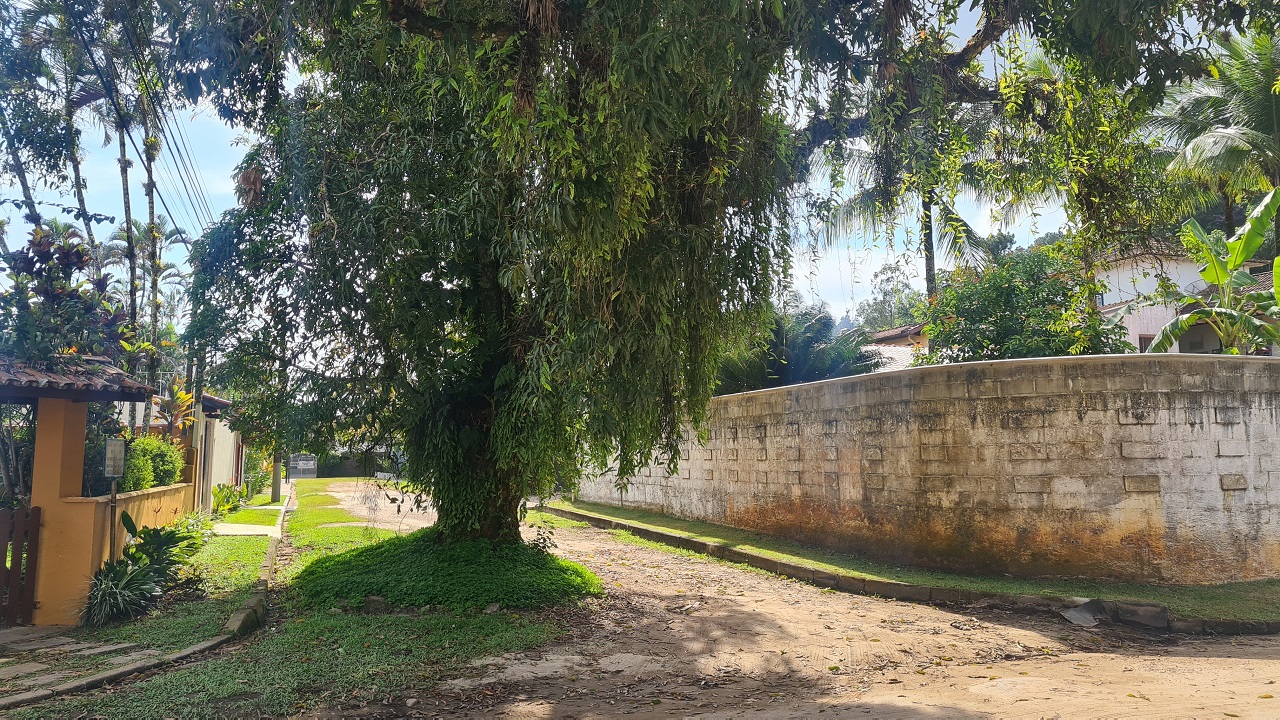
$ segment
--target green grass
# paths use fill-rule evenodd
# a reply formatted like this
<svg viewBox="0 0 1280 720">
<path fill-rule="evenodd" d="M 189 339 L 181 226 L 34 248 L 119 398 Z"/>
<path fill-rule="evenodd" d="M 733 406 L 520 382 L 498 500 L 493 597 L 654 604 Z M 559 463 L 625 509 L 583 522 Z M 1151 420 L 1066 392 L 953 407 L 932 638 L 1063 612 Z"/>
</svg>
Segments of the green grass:
<svg viewBox="0 0 1280 720">
<path fill-rule="evenodd" d="M 534 547 L 522 544 L 496 547 L 489 541 L 441 542 L 438 531 L 429 528 L 340 554 L 319 558 L 297 575 L 293 583 L 301 604 L 323 608 L 338 605 L 361 605 L 367 595 L 382 596 L 390 605 L 404 607 L 441 606 L 460 611 L 499 603 L 505 608 L 536 609 L 602 593 L 601 581 L 582 565 L 563 560 Z"/>
<path fill-rule="evenodd" d="M 762 534 L 709 523 L 685 520 L 639 510 L 587 503 L 558 501 L 554 505 L 757 553 L 769 557 L 826 571 L 864 578 L 976 591 L 1022 595 L 1067 596 L 1154 602 L 1165 604 L 1175 616 L 1235 620 L 1280 620 L 1280 579 L 1206 586 L 1170 586 L 1071 579 L 1031 579 L 963 574 L 915 567 L 899 566 L 834 552 Z"/>
<path fill-rule="evenodd" d="M 490 597 L 508 607 L 531 603 L 530 595 L 563 596 L 554 579 L 566 577 L 598 592 L 599 580 L 585 570 L 545 555 L 535 562 L 534 549 L 484 552 L 464 545 L 447 551 L 421 547 L 431 536 L 424 532 L 403 536 L 363 527 L 323 527 L 327 523 L 360 521 L 336 506 L 336 499 L 322 492 L 329 483 L 348 479 L 299 480 L 299 509 L 288 517 L 287 533 L 295 549 L 291 564 L 276 574 L 276 583 L 288 583 L 282 604 L 272 607 L 272 624 L 247 639 L 239 649 L 113 689 L 24 708 L 13 717 L 166 717 L 197 718 L 293 716 L 324 704 L 340 715 L 347 702 L 375 702 L 400 691 L 432 684 L 465 671 L 476 658 L 516 652 L 545 643 L 561 632 L 555 625 L 529 612 L 478 613 L 473 610 L 376 615 L 331 611 L 327 598 L 360 597 L 372 588 L 402 599 L 435 598 L 420 604 L 473 607 Z M 236 565 L 233 546 L 202 552 L 202 563 Z M 249 578 L 227 572 L 226 588 Z M 503 587 L 498 577 L 534 588 Z M 546 568 L 550 584 L 530 572 Z M 218 538 L 265 543 L 266 538 Z"/>
<path fill-rule="evenodd" d="M 565 518 L 560 516 L 540 511 L 535 510 L 529 510 L 525 519 L 525 523 L 532 526 L 553 529 L 583 528 L 591 526 L 587 522 Z"/>
<path fill-rule="evenodd" d="M 254 497 L 248 500 L 245 504 L 246 507 L 256 507 L 272 505 L 270 491 L 264 493 L 260 493 Z M 282 496 L 281 504 L 283 502 L 287 493 Z"/>
<path fill-rule="evenodd" d="M 274 526 L 279 518 L 280 511 L 255 509 L 250 508 L 236 511 L 222 518 L 220 522 L 238 524 Z"/>
<path fill-rule="evenodd" d="M 162 718 L 287 717 L 321 704 L 338 704 L 350 700 L 379 700 L 389 694 L 460 673 L 475 658 L 513 652 L 544 643 L 556 635 L 555 628 L 535 618 L 498 614 L 369 615 L 314 613 L 285 618 L 279 626 L 262 631 L 237 651 L 157 675 L 125 687 L 22 709 L 12 716 L 27 718 L 68 717 Z"/>
<path fill-rule="evenodd" d="M 207 639 L 217 634 L 231 614 L 252 590 L 268 547 L 268 537 L 229 537 L 215 536 L 192 558 L 191 569 L 204 578 L 204 586 L 208 598 L 162 605 L 140 619 L 102 628 L 76 628 L 68 632 L 80 640 L 108 643 L 134 643 L 166 651 L 173 651 Z"/>
</svg>

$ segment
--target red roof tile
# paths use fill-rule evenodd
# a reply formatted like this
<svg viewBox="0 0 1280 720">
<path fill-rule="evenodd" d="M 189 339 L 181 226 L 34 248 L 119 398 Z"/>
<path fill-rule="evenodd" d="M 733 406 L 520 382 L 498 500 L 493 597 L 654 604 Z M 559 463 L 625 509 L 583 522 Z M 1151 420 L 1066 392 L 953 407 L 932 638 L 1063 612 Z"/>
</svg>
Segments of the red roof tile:
<svg viewBox="0 0 1280 720">
<path fill-rule="evenodd" d="M 113 366 L 104 358 L 84 357 L 60 366 L 46 368 L 0 356 L 0 399 L 29 399 L 49 397 L 91 401 L 126 400 L 143 400 L 153 392 L 150 387 L 136 380 L 120 369 Z"/>
</svg>

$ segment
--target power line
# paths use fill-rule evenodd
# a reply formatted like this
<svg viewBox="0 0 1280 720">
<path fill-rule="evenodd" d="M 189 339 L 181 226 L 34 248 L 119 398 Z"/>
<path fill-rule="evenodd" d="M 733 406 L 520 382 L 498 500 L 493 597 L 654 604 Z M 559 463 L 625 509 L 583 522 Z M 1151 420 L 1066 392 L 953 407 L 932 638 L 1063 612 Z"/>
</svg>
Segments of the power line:
<svg viewBox="0 0 1280 720">
<path fill-rule="evenodd" d="M 118 131 L 124 132 L 134 150 L 135 154 L 140 158 L 145 157 L 139 148 L 131 130 L 125 120 L 125 115 L 118 96 L 118 91 L 114 82 L 108 80 L 89 43 L 83 28 L 76 24 L 76 34 L 100 81 L 103 85 L 104 92 L 110 100 L 117 117 Z M 151 191 L 160 202 L 167 215 L 173 218 L 173 213 L 169 208 L 164 196 L 154 184 Z M 73 22 L 74 15 L 64 0 L 64 8 L 69 26 Z"/>
</svg>

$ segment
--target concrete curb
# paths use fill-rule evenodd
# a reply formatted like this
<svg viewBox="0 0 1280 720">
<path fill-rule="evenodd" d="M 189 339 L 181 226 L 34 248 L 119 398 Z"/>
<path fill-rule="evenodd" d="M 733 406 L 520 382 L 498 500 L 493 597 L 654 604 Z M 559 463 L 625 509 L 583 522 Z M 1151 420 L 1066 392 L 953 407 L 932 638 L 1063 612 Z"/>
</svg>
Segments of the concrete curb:
<svg viewBox="0 0 1280 720">
<path fill-rule="evenodd" d="M 56 696 L 83 692 L 123 679 L 135 674 L 152 670 L 217 648 L 236 638 L 244 637 L 263 625 L 267 615 L 267 592 L 272 578 L 279 540 L 275 538 L 270 538 L 267 552 L 261 565 L 254 591 L 250 596 L 230 617 L 219 635 L 175 652 L 110 669 L 97 674 L 72 680 L 49 688 L 38 689 L 0 698 L 0 710 L 13 708 L 45 700 Z"/>
<path fill-rule="evenodd" d="M 538 508 L 568 519 L 586 522 L 597 528 L 626 530 L 640 538 L 707 555 L 730 562 L 744 564 L 776 574 L 842 592 L 891 598 L 905 601 L 943 605 L 969 605 L 978 602 L 1011 606 L 1017 609 L 1058 613 L 1083 604 L 1088 598 L 1014 595 L 917 585 L 893 581 L 873 580 L 838 574 L 761 555 L 732 547 L 578 511 L 550 506 Z M 1173 618 L 1165 605 L 1152 603 L 1101 601 L 1106 613 L 1113 621 L 1146 630 L 1192 634 L 1231 635 L 1261 635 L 1280 634 L 1280 621 L 1247 621 L 1181 617 Z"/>
<path fill-rule="evenodd" d="M 263 625 L 266 621 L 268 609 L 268 591 L 274 569 L 279 542 L 279 538 L 271 537 L 266 554 L 259 571 L 259 577 L 255 584 L 254 591 L 231 616 L 224 625 L 223 633 L 235 637 L 244 637 Z"/>
</svg>

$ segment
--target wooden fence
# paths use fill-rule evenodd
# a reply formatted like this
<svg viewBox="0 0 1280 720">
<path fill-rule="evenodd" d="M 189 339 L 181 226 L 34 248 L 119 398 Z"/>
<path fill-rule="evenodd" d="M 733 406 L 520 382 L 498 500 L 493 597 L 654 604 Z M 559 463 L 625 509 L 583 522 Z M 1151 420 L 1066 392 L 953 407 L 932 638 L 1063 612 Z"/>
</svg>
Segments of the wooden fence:
<svg viewBox="0 0 1280 720">
<path fill-rule="evenodd" d="M 3 611 L 3 624 L 10 626 L 31 624 L 34 605 L 34 589 L 37 567 L 40 527 L 40 507 L 32 507 L 29 511 L 8 509 L 0 510 L 0 548 L 7 560 L 7 566 L 0 575 L 2 594 L 0 605 Z"/>
</svg>

